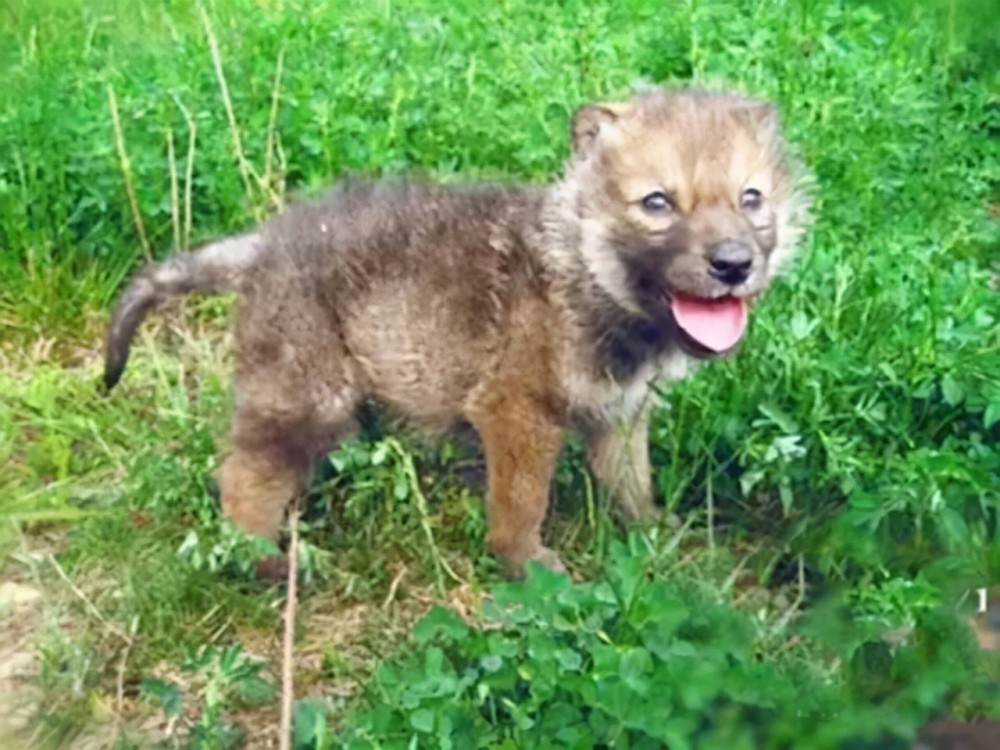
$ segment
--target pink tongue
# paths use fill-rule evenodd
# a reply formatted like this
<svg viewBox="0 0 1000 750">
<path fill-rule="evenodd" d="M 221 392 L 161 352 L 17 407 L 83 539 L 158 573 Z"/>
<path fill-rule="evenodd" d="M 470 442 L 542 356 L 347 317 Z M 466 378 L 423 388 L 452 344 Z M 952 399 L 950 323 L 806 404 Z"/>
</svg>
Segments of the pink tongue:
<svg viewBox="0 0 1000 750">
<path fill-rule="evenodd" d="M 671 300 L 671 309 L 677 323 L 690 337 L 703 346 L 715 352 L 723 352 L 733 347 L 740 339 L 745 332 L 747 321 L 747 312 L 745 304 L 742 300 L 732 297 L 725 297 L 717 299 L 706 299 L 691 297 L 674 296 Z"/>
</svg>

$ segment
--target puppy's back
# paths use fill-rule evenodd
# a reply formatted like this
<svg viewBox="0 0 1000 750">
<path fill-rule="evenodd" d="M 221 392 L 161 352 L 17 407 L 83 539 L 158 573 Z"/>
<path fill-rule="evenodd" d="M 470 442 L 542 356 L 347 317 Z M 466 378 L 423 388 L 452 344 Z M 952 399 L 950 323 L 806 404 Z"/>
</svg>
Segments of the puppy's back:
<svg viewBox="0 0 1000 750">
<path fill-rule="evenodd" d="M 419 183 L 380 184 L 350 183 L 338 186 L 323 199 L 294 206 L 262 227 L 266 255 L 245 278 L 238 331 L 242 348 L 273 348 L 274 338 L 296 337 L 300 358 L 305 336 L 289 331 L 307 328 L 318 366 L 332 335 L 344 344 L 369 395 L 403 411 L 414 421 L 429 427 L 446 426 L 456 418 L 466 393 L 473 388 L 501 343 L 504 328 L 519 298 L 544 295 L 544 271 L 525 237 L 537 220 L 540 195 L 532 191 L 501 186 L 438 186 Z"/>
</svg>

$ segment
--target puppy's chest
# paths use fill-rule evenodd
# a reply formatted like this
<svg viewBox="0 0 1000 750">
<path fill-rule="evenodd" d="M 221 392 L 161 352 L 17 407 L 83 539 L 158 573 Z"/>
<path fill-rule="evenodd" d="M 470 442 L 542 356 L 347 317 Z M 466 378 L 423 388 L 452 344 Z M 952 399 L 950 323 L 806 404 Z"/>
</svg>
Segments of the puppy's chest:
<svg viewBox="0 0 1000 750">
<path fill-rule="evenodd" d="M 640 415 L 654 397 L 651 388 L 652 384 L 661 379 L 678 380 L 687 375 L 689 358 L 681 352 L 673 352 L 642 365 L 627 381 L 616 381 L 611 376 L 599 377 L 587 368 L 571 371 L 566 379 L 566 387 L 572 413 L 574 417 L 589 421 L 610 422 L 633 420 Z"/>
</svg>

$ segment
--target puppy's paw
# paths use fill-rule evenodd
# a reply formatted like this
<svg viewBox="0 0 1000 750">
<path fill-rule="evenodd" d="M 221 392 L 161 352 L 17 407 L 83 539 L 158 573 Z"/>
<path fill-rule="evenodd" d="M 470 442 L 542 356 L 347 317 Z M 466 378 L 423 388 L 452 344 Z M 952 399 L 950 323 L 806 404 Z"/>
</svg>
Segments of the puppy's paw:
<svg viewBox="0 0 1000 750">
<path fill-rule="evenodd" d="M 508 556 L 501 559 L 505 574 L 512 579 L 519 580 L 525 577 L 525 565 L 529 562 L 537 562 L 553 572 L 567 574 L 568 569 L 556 552 L 546 547 L 540 545 L 534 549 L 515 556 Z"/>
<path fill-rule="evenodd" d="M 259 581 L 266 583 L 284 583 L 287 579 L 289 572 L 289 560 L 286 554 L 277 554 L 261 558 L 256 563 L 256 574 Z"/>
<path fill-rule="evenodd" d="M 612 514 L 622 523 L 626 525 L 634 525 L 653 526 L 658 524 L 663 516 L 663 509 L 648 501 L 640 502 L 621 502 L 616 506 L 612 506 Z"/>
<path fill-rule="evenodd" d="M 568 569 L 559 556 L 552 550 L 546 547 L 541 547 L 539 551 L 531 559 L 541 564 L 550 570 L 557 573 L 567 573 Z"/>
<path fill-rule="evenodd" d="M 663 509 L 650 503 L 640 506 L 633 519 L 633 523 L 650 526 L 659 524 L 664 515 Z"/>
</svg>

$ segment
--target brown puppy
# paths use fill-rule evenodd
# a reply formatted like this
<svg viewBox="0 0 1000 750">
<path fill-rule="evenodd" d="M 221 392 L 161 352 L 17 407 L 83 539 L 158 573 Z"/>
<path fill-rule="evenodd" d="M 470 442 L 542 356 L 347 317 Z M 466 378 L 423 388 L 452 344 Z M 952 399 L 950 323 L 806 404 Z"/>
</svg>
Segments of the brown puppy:
<svg viewBox="0 0 1000 750">
<path fill-rule="evenodd" d="M 124 293 L 109 329 L 105 383 L 113 387 L 125 367 L 131 338 L 146 312 L 166 297 L 202 288 L 238 291 L 236 398 L 232 435 L 234 450 L 220 470 L 223 511 L 247 532 L 275 537 L 313 461 L 353 431 L 358 404 L 373 398 L 417 425 L 439 430 L 470 423 L 483 439 L 488 475 L 489 548 L 515 576 L 530 559 L 561 570 L 562 564 L 540 539 L 552 474 L 567 428 L 576 427 L 586 435 L 593 470 L 629 519 L 653 518 L 646 421 L 651 380 L 682 377 L 695 361 L 734 352 L 746 328 L 748 301 L 764 289 L 800 239 L 805 202 L 796 166 L 786 153 L 771 105 L 734 94 L 654 91 L 622 103 L 584 106 L 572 119 L 572 153 L 562 179 L 545 189 L 529 187 L 344 184 L 322 201 L 290 208 L 258 231 L 222 241 L 147 269 Z"/>
</svg>

